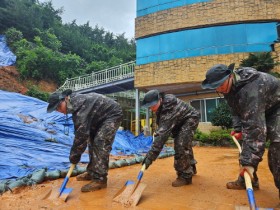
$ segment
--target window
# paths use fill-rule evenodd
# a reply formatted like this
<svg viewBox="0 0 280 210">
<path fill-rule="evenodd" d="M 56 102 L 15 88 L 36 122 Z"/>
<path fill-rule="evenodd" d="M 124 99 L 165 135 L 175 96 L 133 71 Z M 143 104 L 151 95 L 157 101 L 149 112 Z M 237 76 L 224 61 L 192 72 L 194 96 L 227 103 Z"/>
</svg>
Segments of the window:
<svg viewBox="0 0 280 210">
<path fill-rule="evenodd" d="M 193 106 L 198 112 L 199 110 L 200 116 L 200 122 L 211 122 L 211 120 L 213 116 L 213 112 L 217 105 L 223 101 L 225 100 L 222 98 L 209 98 L 211 99 L 206 99 L 194 100 L 190 102 L 191 106 Z"/>
</svg>

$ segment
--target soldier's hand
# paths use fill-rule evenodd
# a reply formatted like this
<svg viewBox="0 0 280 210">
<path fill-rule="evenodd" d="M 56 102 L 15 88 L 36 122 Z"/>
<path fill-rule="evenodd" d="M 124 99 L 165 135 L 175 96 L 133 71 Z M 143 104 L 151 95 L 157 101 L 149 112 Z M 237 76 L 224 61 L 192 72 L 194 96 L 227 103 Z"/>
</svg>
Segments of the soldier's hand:
<svg viewBox="0 0 280 210">
<path fill-rule="evenodd" d="M 231 136 L 233 136 L 238 140 L 242 140 L 242 132 L 231 131 L 230 135 L 231 133 Z"/>
<path fill-rule="evenodd" d="M 152 164 L 152 160 L 150 160 L 147 156 L 143 159 L 142 164 L 142 165 L 145 164 L 145 168 L 148 169 L 148 167 Z"/>
</svg>

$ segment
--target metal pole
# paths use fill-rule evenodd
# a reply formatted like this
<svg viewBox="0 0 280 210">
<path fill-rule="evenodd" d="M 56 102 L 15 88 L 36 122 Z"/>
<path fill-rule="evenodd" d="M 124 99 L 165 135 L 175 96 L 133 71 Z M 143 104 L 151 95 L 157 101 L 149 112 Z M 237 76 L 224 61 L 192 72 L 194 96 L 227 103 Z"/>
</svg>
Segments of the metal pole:
<svg viewBox="0 0 280 210">
<path fill-rule="evenodd" d="M 146 112 L 146 124 L 145 122 L 146 126 L 145 124 L 146 128 L 146 132 L 148 133 L 143 133 L 147 136 L 150 135 L 151 133 L 150 121 L 149 118 L 150 118 L 149 115 L 149 110 L 147 107 Z M 145 128 L 144 131 L 145 132 Z"/>
<path fill-rule="evenodd" d="M 139 127 L 140 110 L 139 105 L 140 105 L 139 100 L 139 90 L 137 89 L 135 89 L 135 135 L 137 136 L 140 134 Z"/>
</svg>

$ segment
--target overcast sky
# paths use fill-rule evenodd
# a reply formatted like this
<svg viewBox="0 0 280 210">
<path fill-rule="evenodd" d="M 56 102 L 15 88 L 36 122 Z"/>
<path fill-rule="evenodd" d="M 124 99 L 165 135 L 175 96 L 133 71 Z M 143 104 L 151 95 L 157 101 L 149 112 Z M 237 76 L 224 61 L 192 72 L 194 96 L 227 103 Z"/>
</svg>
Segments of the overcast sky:
<svg viewBox="0 0 280 210">
<path fill-rule="evenodd" d="M 104 28 L 105 31 L 113 32 L 115 34 L 120 34 L 125 33 L 125 38 L 134 38 L 135 33 L 134 31 L 135 27 L 136 9 L 136 0 L 52 0 L 53 7 L 56 9 L 63 7 L 65 12 L 61 15 L 63 23 L 70 23 L 76 19 L 76 23 L 79 25 L 85 24 L 88 21 L 93 28 L 97 25 Z M 45 2 L 50 0 L 38 0 L 41 2 Z"/>
</svg>

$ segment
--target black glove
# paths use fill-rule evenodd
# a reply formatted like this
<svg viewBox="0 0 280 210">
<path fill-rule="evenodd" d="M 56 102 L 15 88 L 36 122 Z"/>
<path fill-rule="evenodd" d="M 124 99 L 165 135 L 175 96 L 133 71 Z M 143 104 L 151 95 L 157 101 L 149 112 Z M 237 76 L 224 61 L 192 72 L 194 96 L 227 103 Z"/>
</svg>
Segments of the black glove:
<svg viewBox="0 0 280 210">
<path fill-rule="evenodd" d="M 70 163 L 75 164 L 79 163 L 80 159 L 81 159 L 81 155 L 71 155 L 70 153 L 69 158 Z"/>
<path fill-rule="evenodd" d="M 147 170 L 148 168 L 152 163 L 152 160 L 150 160 L 147 156 L 143 159 L 142 164 L 143 165 L 144 163 Z"/>
</svg>

